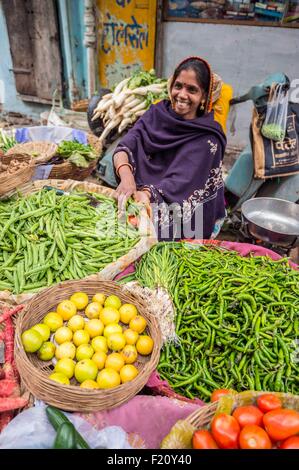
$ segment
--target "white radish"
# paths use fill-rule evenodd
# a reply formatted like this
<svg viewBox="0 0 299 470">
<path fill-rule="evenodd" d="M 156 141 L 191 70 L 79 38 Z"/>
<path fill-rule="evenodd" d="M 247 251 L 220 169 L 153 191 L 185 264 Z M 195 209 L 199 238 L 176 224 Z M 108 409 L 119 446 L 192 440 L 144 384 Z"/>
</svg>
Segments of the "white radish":
<svg viewBox="0 0 299 470">
<path fill-rule="evenodd" d="M 122 120 L 118 128 L 118 132 L 121 133 L 126 127 L 132 123 L 132 119 L 130 118 L 126 118 Z"/>
<path fill-rule="evenodd" d="M 123 113 L 124 112 L 128 111 L 128 110 L 133 108 L 138 105 L 145 100 L 143 99 L 145 98 L 139 99 L 141 98 L 134 98 L 134 100 L 129 103 L 122 108 Z"/>
<path fill-rule="evenodd" d="M 135 114 L 136 117 L 140 117 L 148 110 L 146 109 L 142 109 L 144 110 L 137 111 Z"/>
<path fill-rule="evenodd" d="M 118 83 L 118 84 L 115 89 L 113 93 L 113 98 L 114 98 L 122 91 L 124 87 L 128 82 L 130 79 L 131 78 L 127 78 L 125 79 Z"/>
<path fill-rule="evenodd" d="M 117 126 L 121 122 L 122 118 L 122 116 L 120 115 L 116 115 L 113 120 L 107 125 L 99 138 L 99 141 L 103 142 L 106 137 L 110 132 L 111 130 Z"/>
<path fill-rule="evenodd" d="M 97 112 L 103 112 L 107 110 L 113 102 L 113 100 L 111 99 L 104 101 L 101 100 L 98 104 L 94 111 L 94 113 Z"/>
<path fill-rule="evenodd" d="M 115 99 L 114 97 L 114 103 L 115 109 L 117 109 L 121 107 L 126 99 L 127 95 L 128 95 L 127 90 L 123 90 Z"/>
<path fill-rule="evenodd" d="M 101 101 L 106 101 L 108 99 L 112 98 L 113 94 L 114 93 L 108 93 L 104 95 L 103 96 L 101 99 Z"/>
<path fill-rule="evenodd" d="M 133 90 L 128 90 L 127 93 L 130 94 L 134 94 L 145 95 L 149 92 L 158 93 L 162 92 L 165 88 L 165 84 L 153 84 L 146 86 L 137 88 Z"/>
<path fill-rule="evenodd" d="M 114 105 L 115 104 L 111 105 L 108 111 L 108 115 L 110 120 L 113 120 L 116 114 L 115 108 Z"/>
</svg>

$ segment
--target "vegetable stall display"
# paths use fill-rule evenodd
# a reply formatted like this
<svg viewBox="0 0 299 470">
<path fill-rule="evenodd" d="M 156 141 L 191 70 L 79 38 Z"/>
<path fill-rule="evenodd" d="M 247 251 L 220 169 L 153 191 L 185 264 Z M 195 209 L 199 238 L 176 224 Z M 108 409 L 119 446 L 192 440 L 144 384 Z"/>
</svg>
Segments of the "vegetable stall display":
<svg viewBox="0 0 299 470">
<path fill-rule="evenodd" d="M 136 277 L 144 287 L 164 286 L 172 296 L 176 311 L 175 321 L 177 341 L 166 343 L 160 357 L 158 371 L 162 379 L 166 379 L 174 391 L 191 399 L 198 397 L 207 401 L 214 389 L 254 390 L 299 393 L 298 379 L 299 367 L 296 358 L 296 341 L 299 331 L 299 272 L 291 268 L 285 258 L 275 261 L 267 257 L 259 256 L 241 257 L 237 253 L 220 248 L 183 243 L 160 243 L 144 255 L 137 267 Z"/>
<path fill-rule="evenodd" d="M 65 280 L 82 278 L 99 271 L 113 261 L 126 254 L 137 244 L 140 239 L 139 231 L 125 220 L 120 222 L 117 217 L 117 205 L 114 199 L 98 193 L 67 193 L 57 194 L 55 189 L 42 189 L 26 196 L 19 196 L 0 202 L 0 216 L 1 220 L 0 239 L 0 290 L 8 290 L 16 294 L 30 292 L 35 292 L 40 289 Z M 138 214 L 138 206 L 132 202 L 128 207 L 128 214 Z"/>
<path fill-rule="evenodd" d="M 154 69 L 148 72 L 142 71 L 134 73 L 131 77 L 123 80 L 117 85 L 112 93 L 105 94 L 99 102 L 92 117 L 92 121 L 101 118 L 105 128 L 100 137 L 100 141 L 104 141 L 111 131 L 117 127 L 119 133 L 123 132 L 126 128 L 134 123 L 138 118 L 144 114 L 151 104 L 168 97 L 167 88 L 167 80 L 163 79 L 157 78 Z"/>
</svg>

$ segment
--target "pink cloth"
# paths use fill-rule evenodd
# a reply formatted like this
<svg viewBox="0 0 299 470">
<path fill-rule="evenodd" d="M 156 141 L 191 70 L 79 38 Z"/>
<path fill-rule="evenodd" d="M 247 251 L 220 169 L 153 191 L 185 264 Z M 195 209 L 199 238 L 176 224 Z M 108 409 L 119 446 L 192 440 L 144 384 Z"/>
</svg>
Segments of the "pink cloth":
<svg viewBox="0 0 299 470">
<path fill-rule="evenodd" d="M 100 430 L 108 426 L 121 426 L 127 434 L 129 443 L 133 448 L 140 449 L 158 449 L 163 439 L 170 431 L 172 427 L 178 420 L 187 418 L 190 414 L 198 408 L 198 404 L 188 403 L 171 398 L 156 396 L 137 395 L 128 402 L 116 408 L 100 412 L 92 413 L 78 414 L 84 419 L 94 426 L 96 429 Z"/>
</svg>

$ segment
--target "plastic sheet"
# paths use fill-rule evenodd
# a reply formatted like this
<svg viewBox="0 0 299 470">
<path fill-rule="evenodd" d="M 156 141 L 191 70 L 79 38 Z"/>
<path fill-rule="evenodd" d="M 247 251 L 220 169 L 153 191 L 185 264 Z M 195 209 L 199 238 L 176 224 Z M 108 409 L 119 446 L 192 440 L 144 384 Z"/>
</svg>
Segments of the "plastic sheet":
<svg viewBox="0 0 299 470">
<path fill-rule="evenodd" d="M 56 434 L 56 432 L 48 420 L 43 402 L 39 402 L 39 405 L 26 410 L 17 415 L 4 430 L 0 435 L 0 449 L 52 449 Z M 65 414 L 92 449 L 98 449 L 102 448 L 107 449 L 129 449 L 133 448 L 129 445 L 125 431 L 120 426 L 109 426 L 105 427 L 101 430 L 96 429 L 93 425 L 78 415 L 69 413 Z"/>
</svg>

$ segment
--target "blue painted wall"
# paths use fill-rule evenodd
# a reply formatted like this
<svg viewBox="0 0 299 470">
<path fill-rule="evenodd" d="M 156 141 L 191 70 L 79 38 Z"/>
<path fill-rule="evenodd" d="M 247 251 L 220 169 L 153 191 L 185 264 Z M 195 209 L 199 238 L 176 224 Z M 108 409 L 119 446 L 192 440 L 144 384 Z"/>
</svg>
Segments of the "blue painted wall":
<svg viewBox="0 0 299 470">
<path fill-rule="evenodd" d="M 75 99 L 83 99 L 87 97 L 87 61 L 86 50 L 83 43 L 84 39 L 84 0 L 58 0 L 58 10 L 60 30 L 61 50 L 63 62 L 63 78 L 66 85 L 66 96 L 68 103 Z"/>
</svg>

